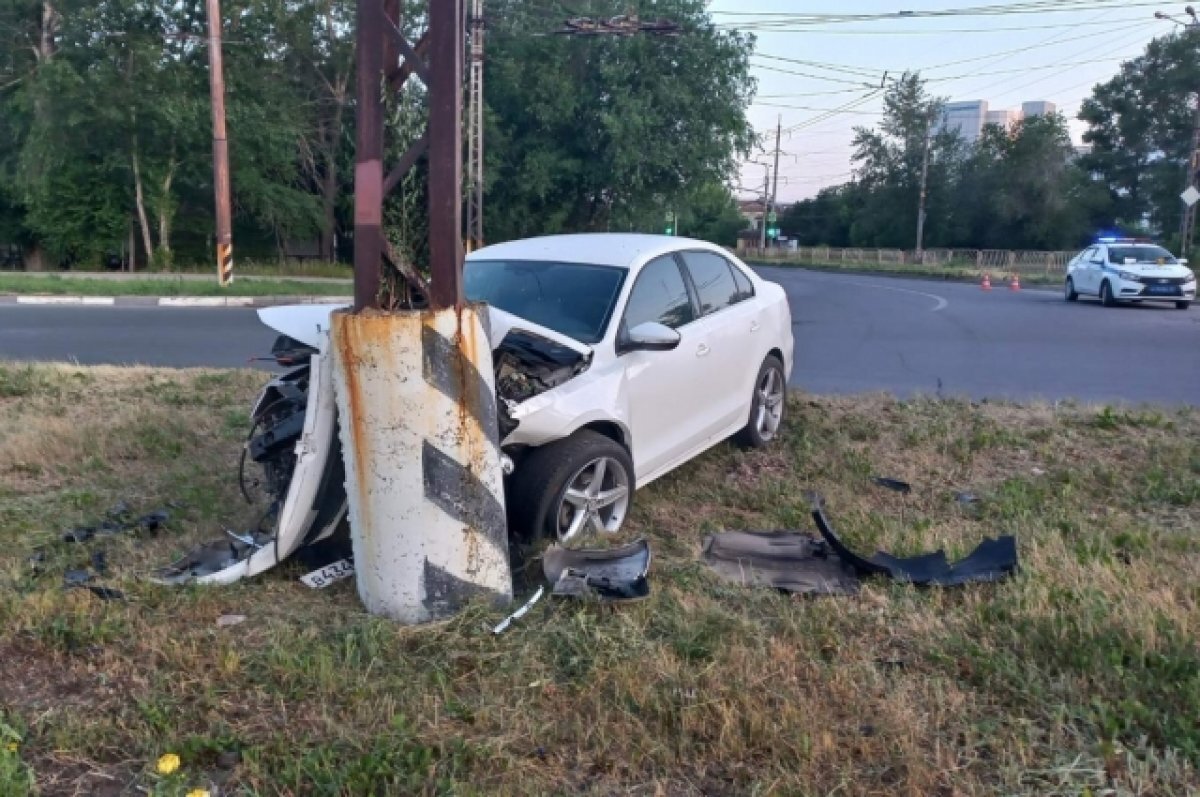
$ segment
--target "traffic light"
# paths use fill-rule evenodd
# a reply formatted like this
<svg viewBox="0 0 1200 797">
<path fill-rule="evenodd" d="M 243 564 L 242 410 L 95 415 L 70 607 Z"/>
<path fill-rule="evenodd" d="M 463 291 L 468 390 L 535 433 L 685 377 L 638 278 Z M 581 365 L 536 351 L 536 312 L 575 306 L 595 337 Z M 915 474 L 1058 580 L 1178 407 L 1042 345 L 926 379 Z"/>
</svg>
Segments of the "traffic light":
<svg viewBox="0 0 1200 797">
<path fill-rule="evenodd" d="M 776 226 L 772 226 L 767 228 L 767 237 L 773 240 L 778 239 L 780 232 L 780 228 Z"/>
<path fill-rule="evenodd" d="M 667 211 L 666 216 L 664 234 L 670 236 L 675 235 L 676 219 L 676 215 L 674 211 Z"/>
</svg>

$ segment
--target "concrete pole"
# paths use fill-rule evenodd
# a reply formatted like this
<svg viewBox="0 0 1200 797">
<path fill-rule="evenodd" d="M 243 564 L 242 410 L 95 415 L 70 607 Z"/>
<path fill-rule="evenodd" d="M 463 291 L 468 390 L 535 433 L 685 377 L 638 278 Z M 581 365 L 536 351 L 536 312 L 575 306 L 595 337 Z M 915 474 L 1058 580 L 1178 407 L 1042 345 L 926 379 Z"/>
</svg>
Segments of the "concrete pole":
<svg viewBox="0 0 1200 797">
<path fill-rule="evenodd" d="M 219 0 L 207 0 L 207 13 L 209 33 L 208 40 L 210 71 L 210 89 L 213 124 L 213 156 L 218 280 L 220 285 L 227 286 L 232 283 L 233 255 L 231 224 L 230 174 L 226 129 L 225 90 L 221 38 L 221 18 Z"/>
<path fill-rule="evenodd" d="M 928 118 L 921 173 L 916 238 L 915 260 L 919 264 L 924 262 L 923 237 L 926 214 L 927 183 L 933 119 L 932 114 Z"/>
</svg>

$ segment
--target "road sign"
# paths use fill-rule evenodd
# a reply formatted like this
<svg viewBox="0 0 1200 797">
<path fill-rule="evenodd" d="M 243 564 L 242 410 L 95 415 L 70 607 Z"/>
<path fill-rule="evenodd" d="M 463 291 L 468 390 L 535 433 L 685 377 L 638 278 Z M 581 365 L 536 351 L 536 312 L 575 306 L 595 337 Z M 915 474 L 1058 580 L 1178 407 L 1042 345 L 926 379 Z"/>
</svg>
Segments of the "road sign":
<svg viewBox="0 0 1200 797">
<path fill-rule="evenodd" d="M 1184 203 L 1189 207 L 1191 207 L 1200 201 L 1200 191 L 1194 186 L 1189 186 L 1180 196 Z"/>
<path fill-rule="evenodd" d="M 776 211 L 772 210 L 768 212 L 768 221 L 773 225 L 777 220 L 777 215 Z"/>
</svg>

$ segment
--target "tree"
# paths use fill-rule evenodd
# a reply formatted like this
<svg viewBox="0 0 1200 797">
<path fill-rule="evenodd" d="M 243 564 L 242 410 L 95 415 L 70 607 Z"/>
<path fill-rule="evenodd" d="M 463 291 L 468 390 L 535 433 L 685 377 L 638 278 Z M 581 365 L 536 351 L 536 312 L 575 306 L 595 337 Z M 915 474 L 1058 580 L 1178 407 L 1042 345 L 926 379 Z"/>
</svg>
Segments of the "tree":
<svg viewBox="0 0 1200 797">
<path fill-rule="evenodd" d="M 1120 72 L 1108 82 L 1096 86 L 1091 97 L 1083 102 L 1079 117 L 1090 125 L 1083 138 L 1092 150 L 1083 160 L 1084 167 L 1100 177 L 1109 192 L 1118 224 L 1127 229 L 1143 229 L 1147 224 L 1151 233 L 1171 236 L 1179 227 L 1182 209 L 1178 195 L 1185 185 L 1186 163 L 1190 155 L 1196 91 L 1200 90 L 1200 31 L 1190 28 L 1184 32 L 1151 40 L 1144 54 L 1122 64 Z"/>
<path fill-rule="evenodd" d="M 865 201 L 852 226 L 850 239 L 855 246 L 909 247 L 914 246 L 922 167 L 928 149 L 926 245 L 947 238 L 949 187 L 964 145 L 957 132 L 939 125 L 945 102 L 928 94 L 918 74 L 906 73 L 889 86 L 884 98 L 884 114 L 878 129 L 856 128 L 853 143 L 856 180 L 864 193 Z"/>
<path fill-rule="evenodd" d="M 605 0 L 571 4 L 575 13 L 604 18 L 639 11 L 644 20 L 664 16 L 683 26 L 684 34 L 670 38 L 652 35 L 576 37 L 548 35 L 564 18 L 536 0 L 500 0 L 492 5 L 492 18 L 504 21 L 489 32 L 485 85 L 487 100 L 487 145 L 486 236 L 490 241 L 567 230 L 618 230 L 656 226 L 668 209 L 681 203 L 694 186 L 723 181 L 733 171 L 735 154 L 749 150 L 753 137 L 744 115 L 753 87 L 747 63 L 752 41 L 740 34 L 715 30 L 701 0 L 679 0 L 662 8 L 652 0 L 628 3 Z"/>
</svg>

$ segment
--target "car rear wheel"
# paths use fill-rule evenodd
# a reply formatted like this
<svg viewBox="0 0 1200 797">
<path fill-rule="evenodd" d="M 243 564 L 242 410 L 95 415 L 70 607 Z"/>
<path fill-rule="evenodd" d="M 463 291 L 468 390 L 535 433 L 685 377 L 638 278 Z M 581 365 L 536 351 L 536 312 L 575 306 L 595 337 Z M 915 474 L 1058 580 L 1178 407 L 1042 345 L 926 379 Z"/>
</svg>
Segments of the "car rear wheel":
<svg viewBox="0 0 1200 797">
<path fill-rule="evenodd" d="M 1175 301 L 1175 307 L 1180 310 L 1187 310 L 1190 305 L 1190 301 Z"/>
<path fill-rule="evenodd" d="M 1108 307 L 1112 307 L 1116 306 L 1116 302 L 1112 294 L 1110 283 L 1107 280 L 1102 282 L 1100 290 L 1100 300 L 1103 306 Z"/>
<path fill-rule="evenodd" d="M 752 395 L 748 423 L 738 435 L 738 442 L 744 446 L 754 448 L 764 447 L 777 436 L 782 425 L 786 404 L 786 382 L 783 363 L 775 355 L 769 355 L 764 361 L 756 378 L 754 391 Z"/>
<path fill-rule="evenodd" d="M 1074 283 L 1072 278 L 1068 277 L 1065 284 L 1065 293 L 1064 291 L 1065 300 L 1072 303 L 1078 299 L 1078 294 L 1075 289 Z"/>
<path fill-rule="evenodd" d="M 507 498 L 512 529 L 518 537 L 530 542 L 545 539 L 564 544 L 592 536 L 612 535 L 619 531 L 630 509 L 635 484 L 632 460 L 623 445 L 595 431 L 583 429 L 565 439 L 542 446 L 529 454 L 511 477 Z"/>
</svg>

